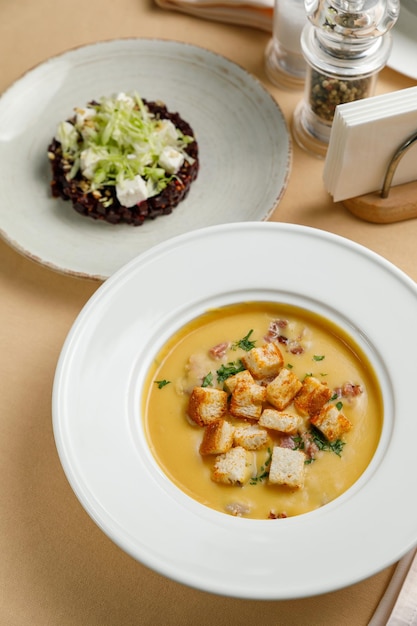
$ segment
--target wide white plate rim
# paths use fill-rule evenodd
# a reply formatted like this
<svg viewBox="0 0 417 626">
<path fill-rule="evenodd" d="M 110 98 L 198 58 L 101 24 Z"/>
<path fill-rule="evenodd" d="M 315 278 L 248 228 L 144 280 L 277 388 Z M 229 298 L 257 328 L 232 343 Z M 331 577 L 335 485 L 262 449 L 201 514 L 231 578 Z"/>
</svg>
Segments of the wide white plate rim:
<svg viewBox="0 0 417 626">
<path fill-rule="evenodd" d="M 213 533 L 224 540 L 224 535 L 247 539 L 248 529 L 252 532 L 262 524 L 262 540 L 258 536 L 260 550 L 265 548 L 265 537 L 272 542 L 282 535 L 294 545 L 293 561 L 297 561 L 296 549 L 303 548 L 306 569 L 311 568 L 311 579 L 305 579 L 305 573 L 292 571 L 289 563 L 285 561 L 285 583 L 280 576 L 282 564 L 276 563 L 276 589 L 268 565 L 263 572 L 257 557 L 247 561 L 247 567 L 255 567 L 256 575 L 249 580 L 237 572 L 235 581 L 224 577 L 221 571 L 204 571 L 204 563 L 189 563 L 190 572 L 182 563 L 172 564 L 166 553 L 174 546 L 167 545 L 160 554 L 153 538 L 150 546 L 146 545 L 147 533 L 138 538 L 125 533 L 116 519 L 102 508 L 98 499 L 89 490 L 82 476 L 78 474 L 72 446 L 69 442 L 74 425 L 66 414 L 66 387 L 79 351 L 83 353 L 83 338 L 87 326 L 95 322 L 96 309 L 112 307 L 115 294 L 126 289 L 132 276 L 154 259 L 185 247 L 233 232 L 234 239 L 249 234 L 269 241 L 272 232 L 281 245 L 288 239 L 300 238 L 305 243 L 311 240 L 313 249 L 317 252 L 317 245 L 331 249 L 334 254 L 359 259 L 366 267 L 391 278 L 392 283 L 416 300 L 417 292 L 415 283 L 391 264 L 366 248 L 337 236 L 308 227 L 271 223 L 246 223 L 213 227 L 175 238 L 148 251 L 123 268 L 99 289 L 80 314 L 66 340 L 57 369 L 53 395 L 53 409 L 54 431 L 60 458 L 72 487 L 85 508 L 106 533 L 126 551 L 155 569 L 184 583 L 217 593 L 261 599 L 299 597 L 327 591 L 355 582 L 378 571 L 406 552 L 416 540 L 415 531 L 410 525 L 410 514 L 414 520 L 412 503 L 392 492 L 388 481 L 390 501 L 385 503 L 385 517 L 375 518 L 384 508 L 380 499 L 387 496 L 380 482 L 390 476 L 393 458 L 402 458 L 403 466 L 399 471 L 405 471 L 408 465 L 402 457 L 404 444 L 402 440 L 404 425 L 396 421 L 395 430 L 384 457 L 379 459 L 379 468 L 355 494 L 354 498 L 347 497 L 309 516 L 308 530 L 312 532 L 316 543 L 322 522 L 330 532 L 326 537 L 326 547 L 338 545 L 337 529 L 332 531 L 327 525 L 330 519 L 340 524 L 347 514 L 349 521 L 348 543 L 345 534 L 345 527 L 341 526 L 340 544 L 341 556 L 316 550 L 299 532 L 307 516 L 284 521 L 285 526 L 273 527 L 270 521 L 241 520 L 240 531 L 236 533 L 236 520 L 206 509 L 203 517 L 200 505 L 187 504 L 187 516 L 200 526 L 201 532 Z M 159 478 L 152 484 L 169 509 L 169 525 L 184 520 L 184 507 L 176 503 L 158 483 Z M 191 550 L 190 560 L 201 558 L 197 538 L 190 535 L 184 537 L 180 526 L 176 538 L 183 550 Z M 404 399 L 398 395 L 398 384 L 403 389 L 408 382 L 408 378 L 390 369 L 393 379 L 395 410 L 404 411 Z M 390 331 L 380 326 L 398 310 L 399 302 L 376 319 L 380 335 Z M 405 358 L 404 351 L 396 347 L 390 355 L 394 362 Z M 369 496 L 376 495 L 368 488 L 371 484 L 381 490 L 378 501 L 369 502 Z M 330 273 L 337 279 L 337 263 L 329 265 Z M 130 437 L 129 427 L 125 419 L 126 437 Z M 407 515 L 397 517 L 406 508 Z M 383 542 L 391 542 L 390 550 Z M 364 518 L 364 513 L 371 516 L 371 520 Z M 372 563 L 366 559 L 372 554 Z M 412 331 L 412 341 L 417 331 Z M 399 525 L 403 535 L 396 530 Z"/>
</svg>

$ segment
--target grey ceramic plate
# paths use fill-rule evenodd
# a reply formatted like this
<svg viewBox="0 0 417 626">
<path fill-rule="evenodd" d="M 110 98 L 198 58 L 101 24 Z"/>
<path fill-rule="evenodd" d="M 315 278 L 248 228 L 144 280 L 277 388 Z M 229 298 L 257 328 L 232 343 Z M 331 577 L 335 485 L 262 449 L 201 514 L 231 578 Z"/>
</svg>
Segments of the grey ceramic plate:
<svg viewBox="0 0 417 626">
<path fill-rule="evenodd" d="M 225 222 L 254 221 L 267 219 L 281 199 L 290 173 L 292 150 L 289 132 L 280 108 L 260 82 L 245 70 L 220 55 L 199 47 L 174 41 L 147 39 L 127 39 L 98 43 L 75 49 L 54 57 L 27 73 L 6 91 L 0 99 L 0 230 L 3 238 L 25 255 L 58 271 L 92 278 L 105 279 L 138 254 L 172 236 L 198 228 Z M 94 98 L 135 89 L 143 98 L 163 100 L 170 111 L 177 111 L 193 128 L 199 143 L 201 168 L 187 198 L 168 216 L 161 217 L 140 227 L 100 223 L 78 215 L 69 203 L 51 198 L 49 186 L 50 178 L 47 148 L 59 122 L 71 116 L 74 106 L 81 106 Z"/>
</svg>

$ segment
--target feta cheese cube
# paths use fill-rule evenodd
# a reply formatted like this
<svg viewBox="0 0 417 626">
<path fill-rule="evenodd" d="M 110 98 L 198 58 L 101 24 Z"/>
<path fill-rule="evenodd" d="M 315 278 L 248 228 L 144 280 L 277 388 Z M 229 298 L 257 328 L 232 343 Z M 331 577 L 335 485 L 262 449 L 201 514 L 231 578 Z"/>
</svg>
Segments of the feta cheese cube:
<svg viewBox="0 0 417 626">
<path fill-rule="evenodd" d="M 116 100 L 120 102 L 122 102 L 129 106 L 130 108 L 134 108 L 135 103 L 134 99 L 130 96 L 123 92 L 121 92 L 117 94 Z"/>
<path fill-rule="evenodd" d="M 165 143 L 170 144 L 175 144 L 178 138 L 178 133 L 176 128 L 174 124 L 171 120 L 165 119 L 161 119 L 155 129 L 159 136 L 159 137 L 163 139 Z"/>
<path fill-rule="evenodd" d="M 116 195 L 121 205 L 129 208 L 148 198 L 148 193 L 146 181 L 139 174 L 132 179 L 126 179 L 117 184 L 116 185 Z"/>
<path fill-rule="evenodd" d="M 162 150 L 158 160 L 161 167 L 169 174 L 174 174 L 180 169 L 184 162 L 184 156 L 178 151 L 174 148 L 167 146 Z"/>
<path fill-rule="evenodd" d="M 84 177 L 90 180 L 92 180 L 94 176 L 95 170 L 98 163 L 102 157 L 102 155 L 91 148 L 87 148 L 81 152 L 80 157 L 80 165 L 81 171 Z"/>
<path fill-rule="evenodd" d="M 96 110 L 92 108 L 87 107 L 85 108 L 77 108 L 75 109 L 76 113 L 76 126 L 81 127 L 84 125 L 85 121 L 93 118 L 96 114 Z"/>
</svg>

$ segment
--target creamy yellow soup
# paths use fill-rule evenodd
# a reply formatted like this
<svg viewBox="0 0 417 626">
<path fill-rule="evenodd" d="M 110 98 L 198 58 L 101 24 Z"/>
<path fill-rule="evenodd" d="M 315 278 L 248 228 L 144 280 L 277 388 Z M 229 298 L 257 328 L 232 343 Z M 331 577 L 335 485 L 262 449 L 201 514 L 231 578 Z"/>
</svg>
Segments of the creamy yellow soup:
<svg viewBox="0 0 417 626">
<path fill-rule="evenodd" d="M 375 373 L 366 355 L 347 334 L 330 321 L 300 308 L 284 304 L 249 302 L 211 310 L 184 326 L 169 340 L 156 357 L 149 373 L 143 396 L 144 427 L 151 451 L 161 468 L 174 484 L 200 503 L 224 513 L 258 519 L 295 516 L 314 510 L 332 501 L 354 484 L 368 466 L 376 450 L 382 429 L 383 415 L 382 396 Z M 223 389 L 223 382 L 217 380 L 217 371 L 231 363 L 237 364 L 247 351 L 239 341 L 246 337 L 258 347 L 271 339 L 271 327 L 276 332 L 274 338 L 284 358 L 284 365 L 302 381 L 308 376 L 313 376 L 332 390 L 332 402 L 337 403 L 351 424 L 350 430 L 331 444 L 315 430 L 320 446 L 312 458 L 305 456 L 304 483 L 300 489 L 271 483 L 268 479 L 268 465 L 273 447 L 288 443 L 288 436 L 273 430 L 268 431 L 270 441 L 264 449 L 252 453 L 253 462 L 250 480 L 242 485 L 221 484 L 213 480 L 212 474 L 217 455 L 200 455 L 200 448 L 205 428 L 195 424 L 187 414 L 189 399 L 193 387 L 207 384 Z M 213 346 L 227 347 L 224 354 L 213 356 Z M 304 417 L 303 430 L 310 429 L 309 419 Z M 301 445 L 298 432 L 294 437 L 294 447 Z M 246 422 L 229 416 L 234 425 Z M 286 410 L 296 413 L 293 403 Z M 341 396 L 341 389 L 348 391 Z"/>
</svg>

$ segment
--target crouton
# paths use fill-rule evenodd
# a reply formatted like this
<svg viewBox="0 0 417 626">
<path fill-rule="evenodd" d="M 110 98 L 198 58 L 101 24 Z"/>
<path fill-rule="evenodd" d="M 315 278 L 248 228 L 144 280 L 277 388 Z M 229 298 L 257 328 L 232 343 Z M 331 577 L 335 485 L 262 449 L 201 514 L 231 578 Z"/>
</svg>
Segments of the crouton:
<svg viewBox="0 0 417 626">
<path fill-rule="evenodd" d="M 209 387 L 194 387 L 189 399 L 188 410 L 188 415 L 194 422 L 200 426 L 204 426 L 223 417 L 227 410 L 227 394 L 225 391 Z"/>
<path fill-rule="evenodd" d="M 302 417 L 285 412 L 281 412 L 275 409 L 266 408 L 262 413 L 258 423 L 263 427 L 289 434 L 295 434 L 301 426 L 303 421 Z"/>
<path fill-rule="evenodd" d="M 298 489 L 304 487 L 305 461 L 305 455 L 302 451 L 276 446 L 273 449 L 269 473 L 269 483 L 281 485 L 285 485 L 289 487 Z"/>
<path fill-rule="evenodd" d="M 233 448 L 224 454 L 217 457 L 213 468 L 212 477 L 213 481 L 231 485 L 243 485 L 248 481 L 252 474 L 252 462 L 253 458 L 252 453 L 246 450 L 242 447 L 238 446 Z"/>
<path fill-rule="evenodd" d="M 258 420 L 261 414 L 264 402 L 266 398 L 266 388 L 256 383 L 249 372 L 246 370 L 243 372 L 239 373 L 234 376 L 235 381 L 230 381 L 230 378 L 226 380 L 228 389 L 232 388 L 232 392 L 229 405 L 229 413 L 235 417 L 241 418 Z"/>
<path fill-rule="evenodd" d="M 243 356 L 242 355 L 241 360 L 244 365 L 250 372 L 254 379 L 259 380 L 267 380 L 275 377 L 283 366 L 284 359 L 278 346 L 274 342 L 269 342 L 259 347 L 253 348 Z"/>
<path fill-rule="evenodd" d="M 256 425 L 252 425 L 248 426 L 239 426 L 234 429 L 234 441 L 235 445 L 243 447 L 247 450 L 254 451 L 265 447 L 269 443 L 270 439 L 268 433 L 264 428 L 260 428 Z"/>
<path fill-rule="evenodd" d="M 224 389 L 230 393 L 233 392 L 237 384 L 253 384 L 254 382 L 253 376 L 251 374 L 248 370 L 243 370 L 229 377 L 224 381 Z"/>
<path fill-rule="evenodd" d="M 302 386 L 301 382 L 295 374 L 286 368 L 283 368 L 275 379 L 266 386 L 267 394 L 266 393 L 267 401 L 274 407 L 280 411 L 284 410 L 293 400 L 296 395 L 300 390 Z"/>
<path fill-rule="evenodd" d="M 301 389 L 294 400 L 294 405 L 298 412 L 302 415 L 311 417 L 320 411 L 324 404 L 329 401 L 332 395 L 331 389 L 325 384 L 320 382 L 316 377 L 309 376 L 304 379 Z"/>
<path fill-rule="evenodd" d="M 344 416 L 335 405 L 331 404 L 323 407 L 321 411 L 310 419 L 310 423 L 321 431 L 328 441 L 332 442 L 338 439 L 352 428 L 352 424 L 349 419 Z"/>
<path fill-rule="evenodd" d="M 210 423 L 205 428 L 202 441 L 199 450 L 201 455 L 219 454 L 227 452 L 232 447 L 234 440 L 234 426 L 224 419 L 220 419 Z"/>
</svg>

